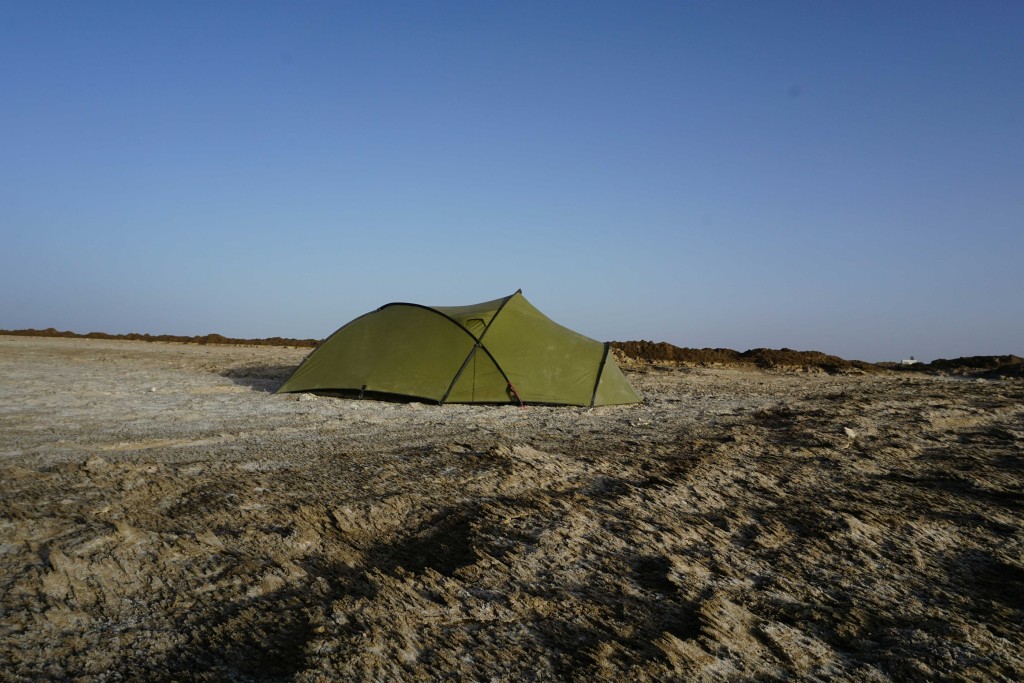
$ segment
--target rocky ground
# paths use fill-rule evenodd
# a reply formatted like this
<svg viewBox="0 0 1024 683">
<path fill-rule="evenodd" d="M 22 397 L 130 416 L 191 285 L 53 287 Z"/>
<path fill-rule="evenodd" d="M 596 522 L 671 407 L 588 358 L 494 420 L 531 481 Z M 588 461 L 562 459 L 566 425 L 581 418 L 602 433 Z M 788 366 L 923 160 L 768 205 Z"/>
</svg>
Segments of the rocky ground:
<svg viewBox="0 0 1024 683">
<path fill-rule="evenodd" d="M 643 405 L 601 408 L 434 406 L 272 393 L 309 349 L 0 336 L 0 680 L 166 681 L 361 680 L 718 680 L 791 678 L 869 681 L 920 679 L 1019 680 L 1024 677 L 1024 382 L 882 373 L 852 374 L 634 364 L 625 372 L 647 399 Z"/>
</svg>

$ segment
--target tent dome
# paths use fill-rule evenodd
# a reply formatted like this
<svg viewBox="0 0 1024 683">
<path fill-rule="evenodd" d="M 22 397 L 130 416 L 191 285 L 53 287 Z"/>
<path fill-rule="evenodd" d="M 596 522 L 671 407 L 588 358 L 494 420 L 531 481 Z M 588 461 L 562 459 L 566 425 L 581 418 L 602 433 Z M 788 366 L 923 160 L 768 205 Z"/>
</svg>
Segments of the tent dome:
<svg viewBox="0 0 1024 683">
<path fill-rule="evenodd" d="M 635 403 L 641 400 L 614 361 L 609 345 L 585 337 L 550 320 L 526 300 L 520 290 L 508 297 L 466 306 L 431 307 L 408 303 L 392 303 L 350 321 L 319 345 L 300 365 L 278 392 L 319 391 L 398 396 L 444 403 L 532 403 L 588 406 Z"/>
</svg>

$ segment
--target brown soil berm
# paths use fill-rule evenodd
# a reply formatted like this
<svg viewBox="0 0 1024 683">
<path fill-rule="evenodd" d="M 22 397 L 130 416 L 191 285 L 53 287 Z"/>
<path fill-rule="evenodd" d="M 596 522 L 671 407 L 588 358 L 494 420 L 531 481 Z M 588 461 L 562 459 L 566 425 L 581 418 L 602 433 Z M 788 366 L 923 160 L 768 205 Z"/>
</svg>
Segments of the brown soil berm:
<svg viewBox="0 0 1024 683">
<path fill-rule="evenodd" d="M 112 334 L 101 332 L 93 332 L 82 334 L 69 331 L 60 331 L 52 327 L 42 330 L 32 329 L 10 330 L 0 330 L 0 335 L 46 337 L 83 338 L 111 340 L 124 340 L 158 342 L 172 342 L 206 344 L 225 344 L 271 346 L 284 346 L 315 347 L 320 342 L 314 339 L 300 339 L 277 337 L 254 339 L 231 338 L 215 333 L 199 336 L 167 335 L 156 335 L 135 333 L 119 334 Z"/>
<path fill-rule="evenodd" d="M 896 363 L 880 363 L 879 365 L 888 369 L 910 372 L 920 372 L 932 374 L 958 375 L 976 377 L 1024 377 L 1024 358 L 1011 354 L 1007 355 L 974 356 L 951 359 L 938 359 L 926 364 L 922 363 L 911 365 L 904 365 Z"/>
<path fill-rule="evenodd" d="M 817 351 L 797 351 L 786 348 L 779 349 L 757 348 L 741 352 L 723 348 L 696 348 L 679 347 L 666 342 L 639 341 L 611 342 L 612 347 L 629 359 L 643 363 L 672 363 L 704 367 L 754 367 L 762 369 L 801 370 L 818 370 L 831 374 L 874 372 L 889 370 L 984 377 L 1024 377 L 1024 359 L 1015 355 L 962 357 L 950 360 L 944 359 L 908 366 L 890 362 L 874 364 L 856 360 L 849 360 Z M 78 333 L 51 328 L 44 329 L 0 330 L 0 335 L 187 343 L 301 347 L 316 347 L 321 340 L 274 337 L 251 339 L 226 337 L 215 333 L 199 336 L 169 335 L 153 335 L 144 333 L 111 334 L 102 332 Z"/>
<path fill-rule="evenodd" d="M 630 341 L 626 342 L 611 342 L 612 346 L 620 350 L 630 358 L 650 363 L 669 362 L 701 366 L 739 366 L 750 365 L 764 369 L 782 368 L 789 369 L 819 369 L 831 374 L 853 372 L 878 371 L 878 366 L 860 361 L 851 361 L 817 351 L 796 351 L 788 348 L 778 349 L 757 348 L 742 352 L 720 348 L 708 348 L 698 349 L 678 347 L 665 342 Z"/>
</svg>

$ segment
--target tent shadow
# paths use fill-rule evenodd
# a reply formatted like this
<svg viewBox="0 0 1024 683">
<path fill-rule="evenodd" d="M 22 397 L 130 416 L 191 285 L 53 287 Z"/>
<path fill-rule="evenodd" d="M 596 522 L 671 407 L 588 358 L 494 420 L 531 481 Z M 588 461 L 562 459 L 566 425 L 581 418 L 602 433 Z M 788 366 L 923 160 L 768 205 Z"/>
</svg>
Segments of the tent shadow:
<svg viewBox="0 0 1024 683">
<path fill-rule="evenodd" d="M 229 368 L 220 372 L 220 375 L 229 379 L 238 385 L 248 387 L 253 390 L 269 393 L 275 393 L 291 375 L 298 366 L 294 365 L 266 364 L 252 364 Z"/>
</svg>

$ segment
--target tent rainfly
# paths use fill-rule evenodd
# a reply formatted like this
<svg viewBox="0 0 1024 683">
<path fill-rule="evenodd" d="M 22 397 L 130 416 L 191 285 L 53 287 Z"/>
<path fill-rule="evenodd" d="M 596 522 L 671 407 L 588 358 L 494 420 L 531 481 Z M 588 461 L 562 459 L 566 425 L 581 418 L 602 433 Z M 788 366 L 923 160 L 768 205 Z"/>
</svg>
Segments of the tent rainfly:
<svg viewBox="0 0 1024 683">
<path fill-rule="evenodd" d="M 638 403 L 641 399 L 616 364 L 608 344 L 595 341 L 555 323 L 530 304 L 519 290 L 511 296 L 468 306 L 432 307 L 407 303 L 391 303 L 349 322 L 320 344 L 281 387 L 278 392 L 323 391 L 362 396 L 396 396 L 443 403 L 528 403 L 587 406 Z"/>
</svg>

